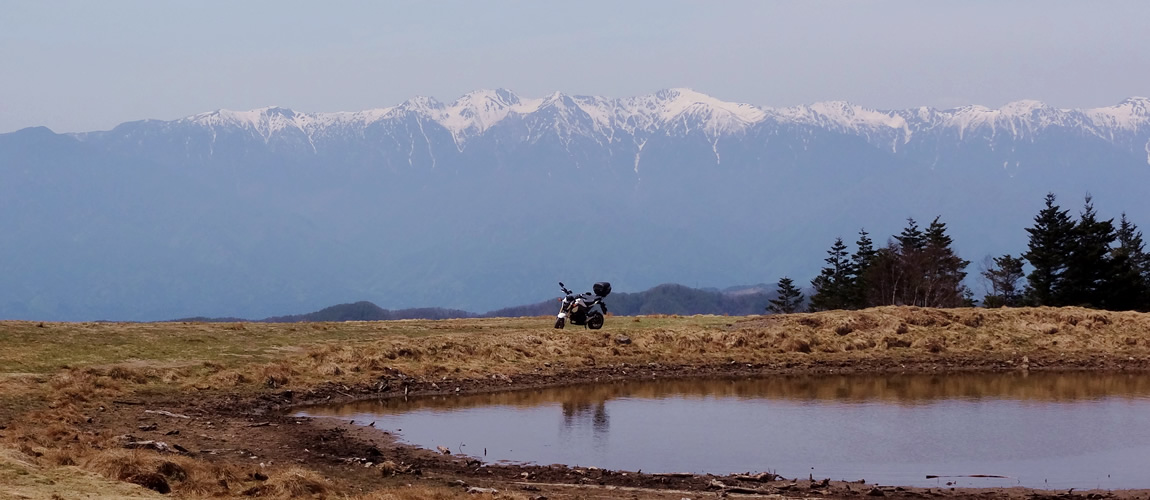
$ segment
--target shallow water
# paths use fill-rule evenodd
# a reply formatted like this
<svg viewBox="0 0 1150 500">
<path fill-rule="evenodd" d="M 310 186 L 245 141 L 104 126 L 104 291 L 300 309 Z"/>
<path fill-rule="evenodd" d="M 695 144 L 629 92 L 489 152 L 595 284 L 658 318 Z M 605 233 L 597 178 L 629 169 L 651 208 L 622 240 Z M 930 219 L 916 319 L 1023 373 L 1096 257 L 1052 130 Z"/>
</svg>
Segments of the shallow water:
<svg viewBox="0 0 1150 500">
<path fill-rule="evenodd" d="M 769 471 L 791 478 L 826 478 L 905 486 L 1019 486 L 1056 489 L 1107 489 L 1150 488 L 1150 375 L 1066 373 L 780 377 L 748 379 L 687 379 L 598 384 L 482 395 L 419 398 L 308 408 L 300 415 L 335 416 L 396 433 L 406 442 L 433 449 L 438 445 L 489 461 L 576 465 L 649 472 L 731 473 Z M 973 478 L 977 474 L 1003 476 L 1007 478 Z"/>
</svg>

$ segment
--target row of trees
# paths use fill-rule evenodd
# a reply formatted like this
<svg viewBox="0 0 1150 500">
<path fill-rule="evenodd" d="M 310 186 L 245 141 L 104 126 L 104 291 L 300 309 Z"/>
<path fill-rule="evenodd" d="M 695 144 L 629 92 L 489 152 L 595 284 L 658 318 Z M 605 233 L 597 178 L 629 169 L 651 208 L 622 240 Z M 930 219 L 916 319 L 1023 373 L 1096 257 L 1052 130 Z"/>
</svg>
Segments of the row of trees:
<svg viewBox="0 0 1150 500">
<path fill-rule="evenodd" d="M 986 259 L 981 274 L 990 289 L 981 302 L 987 307 L 1034 305 L 1062 306 L 1073 305 L 1118 310 L 1150 310 L 1150 259 L 1145 252 L 1141 232 L 1123 214 L 1116 228 L 1112 219 L 1100 221 L 1089 194 L 1077 221 L 1057 205 L 1055 194 L 1048 194 L 1033 226 L 1025 230 L 1029 233 L 1028 250 L 1017 257 L 1009 254 Z M 885 247 L 876 249 L 866 230 L 860 231 L 854 253 L 850 253 L 842 238 L 837 238 L 827 252 L 826 265 L 811 283 L 813 293 L 807 305 L 809 310 L 854 309 L 885 305 L 913 305 L 927 307 L 974 306 L 973 292 L 964 284 L 970 262 L 959 257 L 952 248 L 953 240 L 947 233 L 946 224 L 935 218 L 924 231 L 912 218 L 900 234 L 892 236 Z M 789 277 L 779 281 L 778 296 L 768 307 L 768 312 L 796 312 L 804 306 L 805 298 Z"/>
<path fill-rule="evenodd" d="M 982 302 L 988 306 L 1042 305 L 1047 306 L 1081 306 L 1113 310 L 1150 310 L 1150 259 L 1145 250 L 1141 232 L 1123 213 L 1116 227 L 1113 219 L 1102 220 L 1096 213 L 1091 196 L 1087 195 L 1079 220 L 1072 220 L 1068 211 L 1059 207 L 1054 194 L 1047 194 L 1043 208 L 1035 218 L 1033 226 L 1026 229 L 1029 235 L 1028 250 L 1018 258 L 1008 255 L 995 258 L 983 275 L 990 283 L 991 291 Z M 1023 275 L 1023 260 L 1031 266 L 1031 273 Z M 1024 276 L 1026 284 L 1019 290 Z"/>
</svg>

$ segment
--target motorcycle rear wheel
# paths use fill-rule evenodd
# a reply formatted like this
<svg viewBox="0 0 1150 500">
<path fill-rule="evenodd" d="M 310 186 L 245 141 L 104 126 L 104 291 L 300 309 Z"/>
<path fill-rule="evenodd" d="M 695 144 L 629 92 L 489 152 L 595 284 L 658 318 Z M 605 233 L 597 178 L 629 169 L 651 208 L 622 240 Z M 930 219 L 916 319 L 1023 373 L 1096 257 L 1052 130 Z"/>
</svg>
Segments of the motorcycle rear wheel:
<svg viewBox="0 0 1150 500">
<path fill-rule="evenodd" d="M 586 322 L 586 326 L 590 329 L 595 330 L 601 329 L 604 323 L 604 319 L 603 315 L 596 312 L 588 315 Z"/>
</svg>

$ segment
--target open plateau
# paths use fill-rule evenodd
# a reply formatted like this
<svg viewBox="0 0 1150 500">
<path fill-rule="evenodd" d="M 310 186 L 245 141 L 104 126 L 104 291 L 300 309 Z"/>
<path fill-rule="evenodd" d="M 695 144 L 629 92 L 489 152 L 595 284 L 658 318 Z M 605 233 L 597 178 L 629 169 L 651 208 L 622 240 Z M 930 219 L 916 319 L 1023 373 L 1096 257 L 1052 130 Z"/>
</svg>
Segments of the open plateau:
<svg viewBox="0 0 1150 500">
<path fill-rule="evenodd" d="M 434 450 L 400 441 L 394 431 L 339 419 L 299 416 L 302 407 L 364 400 L 383 401 L 434 395 L 446 398 L 589 383 L 607 386 L 635 381 L 716 377 L 740 379 L 819 375 L 1004 373 L 1017 374 L 1071 371 L 1101 375 L 1150 373 L 1150 314 L 1073 308 L 936 309 L 892 306 L 860 310 L 754 316 L 609 316 L 603 330 L 553 329 L 548 317 L 313 323 L 107 323 L 0 321 L 0 498 L 183 498 L 300 497 L 372 499 L 459 498 L 620 498 L 665 499 L 729 497 L 814 498 L 1147 498 L 1150 490 L 923 487 L 806 474 L 777 476 L 794 464 L 722 475 L 612 469 L 589 464 L 538 464 L 491 461 L 450 441 Z M 1077 396 L 1074 388 L 1040 386 L 1026 397 L 1057 400 Z"/>
</svg>

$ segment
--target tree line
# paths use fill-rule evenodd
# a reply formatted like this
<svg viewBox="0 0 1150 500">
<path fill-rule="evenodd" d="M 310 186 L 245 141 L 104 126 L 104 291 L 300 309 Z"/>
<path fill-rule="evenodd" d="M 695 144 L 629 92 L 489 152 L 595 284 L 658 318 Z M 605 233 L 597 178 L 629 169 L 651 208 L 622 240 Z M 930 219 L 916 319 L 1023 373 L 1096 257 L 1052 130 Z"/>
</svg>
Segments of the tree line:
<svg viewBox="0 0 1150 500">
<path fill-rule="evenodd" d="M 1116 226 L 1113 219 L 1102 220 L 1094 210 L 1092 197 L 1088 194 L 1077 220 L 1058 205 L 1054 193 L 1046 194 L 1044 208 L 1035 216 L 1033 226 L 1026 228 L 1029 237 L 1027 250 L 1017 256 L 1010 254 L 987 258 L 980 275 L 988 283 L 988 291 L 980 302 L 986 307 L 1045 306 L 1081 306 L 1101 309 L 1150 311 L 1150 259 L 1145 251 L 1141 232 L 1123 213 Z M 860 230 L 854 253 L 850 253 L 842 238 L 836 238 L 825 258 L 826 265 L 811 282 L 812 294 L 808 302 L 791 278 L 785 277 L 778 281 L 778 296 L 767 307 L 768 312 L 780 313 L 797 312 L 805 305 L 808 310 L 857 309 L 887 305 L 908 305 L 945 308 L 976 305 L 974 294 L 964 282 L 970 262 L 959 257 L 952 248 L 953 240 L 947 233 L 946 225 L 937 217 L 923 230 L 912 217 L 900 233 L 892 236 L 884 247 L 876 249 L 866 230 Z"/>
</svg>

